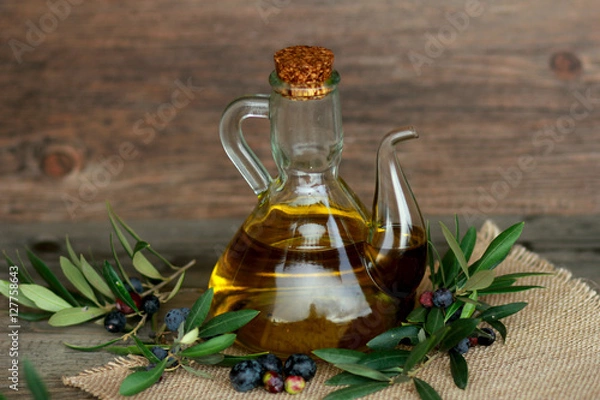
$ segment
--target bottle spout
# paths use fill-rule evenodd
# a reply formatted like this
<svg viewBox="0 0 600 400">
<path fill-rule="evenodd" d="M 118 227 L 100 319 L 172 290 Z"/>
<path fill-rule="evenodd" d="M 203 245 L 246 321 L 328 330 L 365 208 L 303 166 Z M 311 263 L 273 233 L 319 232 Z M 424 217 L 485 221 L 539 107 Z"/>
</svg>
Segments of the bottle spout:
<svg viewBox="0 0 600 400">
<path fill-rule="evenodd" d="M 396 145 L 405 140 L 418 137 L 416 130 L 411 126 L 394 130 L 385 135 L 380 144 L 377 155 L 377 168 L 376 185 L 373 204 L 371 230 L 385 230 L 393 227 L 400 228 L 403 237 L 409 233 L 415 225 L 424 228 L 423 220 L 416 200 L 399 162 L 396 151 Z"/>
<path fill-rule="evenodd" d="M 370 262 L 368 269 L 369 275 L 381 290 L 394 297 L 407 301 L 412 297 L 424 274 L 427 254 L 427 241 L 424 221 L 413 193 L 399 163 L 396 148 L 397 144 L 407 139 L 419 137 L 414 128 L 406 127 L 389 132 L 381 141 L 377 155 L 377 174 L 371 221 L 367 238 L 367 245 Z"/>
</svg>

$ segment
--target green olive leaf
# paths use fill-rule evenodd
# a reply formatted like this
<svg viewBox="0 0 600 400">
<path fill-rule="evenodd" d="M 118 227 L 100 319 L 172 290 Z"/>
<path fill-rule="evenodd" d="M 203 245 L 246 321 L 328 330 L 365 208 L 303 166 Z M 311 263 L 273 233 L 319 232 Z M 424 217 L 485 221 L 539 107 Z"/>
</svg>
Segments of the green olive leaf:
<svg viewBox="0 0 600 400">
<path fill-rule="evenodd" d="M 332 392 L 323 398 L 323 400 L 351 400 L 360 398 L 384 389 L 390 386 L 390 384 L 386 382 L 374 382 L 371 380 L 370 382 L 362 384 L 351 385 L 351 386 Z"/>
<path fill-rule="evenodd" d="M 226 333 L 228 334 L 219 335 L 197 345 L 184 349 L 180 354 L 185 357 L 193 358 L 206 356 L 212 354 L 217 353 L 231 346 L 234 342 L 236 338 L 236 334 Z"/>
<path fill-rule="evenodd" d="M 150 248 L 150 244 L 144 241 L 137 241 L 133 251 L 134 254 L 139 252 L 147 248 Z"/>
<path fill-rule="evenodd" d="M 455 351 L 449 351 L 450 365 L 450 369 L 455 385 L 461 389 L 465 389 L 467 385 L 468 381 L 468 366 L 466 361 L 463 356 L 459 353 Z"/>
<path fill-rule="evenodd" d="M 450 350 L 455 346 L 463 339 L 467 337 L 473 333 L 477 326 L 481 321 L 476 318 L 460 318 L 445 326 L 451 329 L 450 330 L 441 341 L 440 347 L 440 351 L 444 352 Z"/>
<path fill-rule="evenodd" d="M 99 292 L 103 295 L 112 300 L 116 299 L 115 298 L 111 290 L 104 280 L 88 262 L 83 255 L 80 255 L 80 263 L 82 272 L 85 277 L 90 284 Z"/>
<path fill-rule="evenodd" d="M 62 343 L 66 346 L 72 349 L 84 352 L 94 352 L 101 349 L 106 347 L 121 340 L 121 338 L 116 338 L 104 343 L 98 345 L 90 346 L 80 346 L 71 344 L 64 342 Z"/>
<path fill-rule="evenodd" d="M 209 313 L 210 307 L 213 299 L 214 293 L 214 288 L 209 288 L 196 300 L 191 309 L 185 321 L 184 328 L 184 332 L 188 332 L 197 327 L 203 324 L 207 317 Z"/>
<path fill-rule="evenodd" d="M 135 269 L 143 275 L 149 278 L 154 279 L 158 279 L 163 280 L 165 279 L 158 271 L 149 260 L 145 257 L 143 253 L 137 251 L 133 256 L 132 262 Z"/>
<path fill-rule="evenodd" d="M 93 290 L 90 286 L 80 269 L 72 263 L 70 259 L 60 256 L 60 265 L 63 273 L 67 278 L 80 293 L 97 304 L 99 304 Z"/>
<path fill-rule="evenodd" d="M 520 236 L 523 230 L 524 222 L 520 222 L 510 227 L 501 233 L 489 244 L 481 258 L 469 268 L 471 275 L 480 270 L 489 270 L 493 269 L 505 259 L 514 244 Z"/>
<path fill-rule="evenodd" d="M 182 363 L 182 368 L 195 376 L 208 379 L 213 379 L 213 376 L 205 372 L 198 369 L 195 369 L 187 365 L 183 364 Z"/>
<path fill-rule="evenodd" d="M 469 277 L 469 271 L 466 259 L 464 254 L 457 240 L 454 236 L 444 224 L 440 222 L 441 229 L 445 239 L 457 260 L 462 270 L 467 277 Z"/>
<path fill-rule="evenodd" d="M 374 381 L 372 379 L 357 375 L 344 371 L 330 378 L 324 382 L 324 385 L 329 386 L 336 386 L 357 385 L 372 382 Z"/>
<path fill-rule="evenodd" d="M 441 308 L 433 307 L 427 315 L 427 319 L 425 323 L 424 328 L 427 332 L 431 334 L 441 328 L 444 324 L 444 314 Z"/>
<path fill-rule="evenodd" d="M 245 325 L 258 315 L 259 311 L 247 309 L 229 312 L 228 312 L 215 316 L 200 327 L 199 336 L 203 338 L 222 334 L 235 331 Z"/>
<path fill-rule="evenodd" d="M 94 319 L 106 314 L 106 310 L 95 307 L 75 307 L 63 309 L 53 314 L 50 318 L 48 322 L 51 326 L 60 327 L 75 325 Z"/>
<path fill-rule="evenodd" d="M 367 344 L 368 347 L 373 350 L 388 350 L 393 349 L 404 339 L 409 338 L 412 344 L 417 342 L 417 336 L 420 329 L 418 326 L 412 325 L 406 325 L 392 328 L 370 340 Z"/>
<path fill-rule="evenodd" d="M 465 284 L 462 288 L 462 290 L 467 291 L 471 291 L 484 289 L 489 287 L 494 281 L 494 270 L 481 270 L 476 272 L 467 280 Z"/>
<path fill-rule="evenodd" d="M 36 284 L 20 284 L 20 289 L 25 296 L 34 303 L 37 308 L 47 311 L 55 312 L 72 307 L 72 305 L 47 288 Z"/>
<path fill-rule="evenodd" d="M 165 301 L 166 302 L 170 301 L 179 291 L 184 281 L 185 277 L 185 272 L 186 271 L 182 272 L 173 288 L 170 292 Z"/>
<path fill-rule="evenodd" d="M 499 332 L 504 342 L 506 341 L 507 333 L 507 329 L 505 325 L 500 321 L 488 321 L 488 324 L 494 328 L 495 330 Z"/>
<path fill-rule="evenodd" d="M 478 297 L 478 292 L 479 291 L 476 290 L 472 291 L 468 298 L 468 299 L 474 301 L 472 302 L 465 302 L 463 309 L 461 313 L 460 318 L 470 318 L 476 310 L 476 306 Z"/>
<path fill-rule="evenodd" d="M 109 203 L 107 203 L 107 207 L 109 219 L 112 227 L 117 237 L 123 248 L 127 253 L 130 258 L 133 256 L 133 251 L 127 239 L 119 227 L 116 221 L 116 216 Z"/>
<path fill-rule="evenodd" d="M 136 335 L 131 335 L 132 339 L 133 338 L 136 345 L 142 355 L 148 359 L 150 363 L 158 363 L 161 361 Z"/>
<path fill-rule="evenodd" d="M 186 333 L 185 334 L 178 342 L 185 345 L 189 345 L 195 342 L 198 338 L 198 328 L 195 328 L 190 331 Z"/>
<path fill-rule="evenodd" d="M 119 393 L 124 396 L 130 396 L 141 392 L 156 383 L 162 375 L 166 367 L 168 359 L 166 357 L 152 369 L 147 371 L 137 371 L 127 376 L 123 381 L 119 389 Z"/>
<path fill-rule="evenodd" d="M 29 389 L 31 393 L 33 400 L 45 400 L 50 398 L 50 394 L 48 392 L 45 384 L 33 366 L 33 364 L 26 358 L 23 363 L 23 368 L 26 382 Z"/>
<path fill-rule="evenodd" d="M 12 261 L 10 257 L 7 255 L 5 251 L 3 251 L 3 253 L 6 263 L 9 268 L 15 266 L 17 267 L 19 284 L 20 283 L 26 284 L 29 283 L 34 283 L 34 282 L 29 273 L 22 262 L 19 256 L 20 264 L 18 264 Z"/>
<path fill-rule="evenodd" d="M 19 314 L 19 318 L 23 320 L 34 322 L 41 321 L 49 318 L 54 313 L 45 311 L 41 312 L 21 312 L 20 310 Z"/>
<path fill-rule="evenodd" d="M 497 321 L 501 319 L 505 318 L 518 312 L 522 310 L 528 304 L 524 302 L 516 302 L 503 305 L 490 307 L 481 313 L 480 318 L 485 321 L 489 323 L 491 321 Z"/>
<path fill-rule="evenodd" d="M 427 315 L 429 310 L 423 307 L 420 306 L 412 310 L 407 317 L 407 321 L 413 323 L 423 323 L 426 321 Z"/>
<path fill-rule="evenodd" d="M 35 303 L 26 297 L 22 292 L 20 285 L 15 284 L 4 280 L 0 280 L 0 294 L 11 300 L 15 301 L 21 305 L 33 308 L 38 308 Z M 14 289 L 16 285 L 17 290 L 17 294 L 15 297 L 14 293 L 11 293 Z M 13 289 L 11 289 L 11 285 L 13 285 Z M 21 313 L 18 314 L 21 315 Z"/>
<path fill-rule="evenodd" d="M 327 362 L 333 364 L 337 364 L 356 363 L 366 355 L 361 352 L 356 350 L 336 348 L 325 348 L 312 351 L 313 354 Z"/>
<path fill-rule="evenodd" d="M 531 285 L 514 285 L 516 286 L 496 287 L 489 287 L 478 292 L 482 295 L 497 294 L 513 293 L 535 289 L 540 289 L 544 288 L 543 286 Z"/>
<path fill-rule="evenodd" d="M 71 261 L 76 267 L 81 268 L 80 260 L 79 258 L 73 249 L 69 239 L 69 238 L 68 234 L 65 239 L 67 252 Z"/>
<path fill-rule="evenodd" d="M 435 346 L 439 344 L 442 339 L 447 335 L 450 329 L 450 326 L 446 325 L 435 332 L 430 336 L 423 341 L 414 346 L 409 355 L 404 365 L 404 373 L 406 374 L 412 370 L 417 364 L 424 360 L 427 355 Z"/>
<path fill-rule="evenodd" d="M 29 260 L 34 268 L 38 273 L 48 284 L 50 289 L 59 296 L 66 300 L 67 302 L 76 307 L 81 305 L 77 301 L 72 295 L 62 284 L 50 269 L 46 265 L 42 260 L 35 255 L 35 254 L 28 250 L 27 253 Z"/>
<path fill-rule="evenodd" d="M 127 305 L 131 308 L 137 313 L 140 313 L 136 305 L 128 291 L 116 272 L 112 266 L 108 261 L 104 261 L 103 275 L 106 282 L 113 293 Z"/>
<path fill-rule="evenodd" d="M 413 376 L 413 382 L 421 400 L 442 400 L 441 396 L 426 382 Z"/>
<path fill-rule="evenodd" d="M 334 366 L 344 371 L 350 372 L 350 373 L 368 378 L 374 380 L 384 382 L 390 382 L 390 378 L 381 372 L 377 370 L 363 365 L 351 363 L 337 363 L 339 364 L 334 364 Z"/>
<path fill-rule="evenodd" d="M 221 353 L 217 353 L 213 354 L 208 354 L 210 355 L 194 358 L 194 362 L 199 364 L 208 365 L 215 365 L 217 364 L 222 365 L 223 362 L 225 358 L 225 355 Z"/>
<path fill-rule="evenodd" d="M 380 371 L 388 370 L 392 368 L 402 367 L 406 361 L 410 353 L 408 350 L 392 349 L 393 350 L 374 351 L 363 356 L 356 364 L 362 365 Z"/>
</svg>

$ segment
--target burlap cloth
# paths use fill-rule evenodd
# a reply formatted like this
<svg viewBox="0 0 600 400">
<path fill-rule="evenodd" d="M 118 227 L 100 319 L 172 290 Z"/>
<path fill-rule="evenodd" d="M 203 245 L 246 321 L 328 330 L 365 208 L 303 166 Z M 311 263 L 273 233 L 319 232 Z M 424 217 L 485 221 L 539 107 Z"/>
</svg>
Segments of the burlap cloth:
<svg viewBox="0 0 600 400">
<path fill-rule="evenodd" d="M 486 301 L 494 305 L 526 300 L 529 304 L 523 311 L 504 320 L 508 330 L 508 340 L 504 344 L 500 341 L 489 347 L 474 347 L 466 354 L 469 370 L 469 382 L 466 390 L 457 389 L 452 380 L 447 356 L 436 359 L 420 373 L 419 377 L 431 384 L 444 399 L 570 399 L 575 400 L 600 399 L 600 295 L 582 280 L 572 279 L 570 272 L 557 268 L 537 255 L 516 245 L 507 259 L 497 269 L 497 274 L 531 271 L 552 272 L 551 276 L 541 276 L 522 279 L 519 283 L 545 286 L 546 288 L 512 294 L 487 296 Z M 229 368 L 213 367 L 201 367 L 214 376 L 213 380 L 194 377 L 181 369 L 165 375 L 162 381 L 131 399 L 243 399 L 248 400 L 271 399 L 273 395 L 259 388 L 243 394 L 235 392 L 228 383 Z M 119 385 L 130 372 L 129 367 L 144 365 L 147 361 L 140 357 L 116 358 L 107 365 L 82 372 L 77 376 L 63 377 L 63 384 L 79 388 L 101 399 L 126 399 L 118 394 Z M 319 363 L 317 375 L 301 394 L 295 395 L 294 399 L 320 399 L 337 388 L 326 386 L 322 383 L 340 371 L 324 363 Z M 412 383 L 393 385 L 364 399 L 419 399 Z M 475 256 L 479 256 L 484 248 L 499 232 L 498 227 L 488 220 L 480 230 Z"/>
</svg>

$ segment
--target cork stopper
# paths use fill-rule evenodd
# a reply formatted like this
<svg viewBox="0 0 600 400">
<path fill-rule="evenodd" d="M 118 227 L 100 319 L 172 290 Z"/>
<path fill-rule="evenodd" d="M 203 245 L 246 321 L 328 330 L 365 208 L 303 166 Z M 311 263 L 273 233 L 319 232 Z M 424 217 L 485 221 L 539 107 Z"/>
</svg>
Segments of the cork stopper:
<svg viewBox="0 0 600 400">
<path fill-rule="evenodd" d="M 295 97 L 305 97 L 322 96 L 333 89 L 324 87 L 325 82 L 331 77 L 333 70 L 334 53 L 325 47 L 299 45 L 281 49 L 274 54 L 275 70 L 277 77 L 283 82 L 288 85 L 285 95 Z"/>
</svg>

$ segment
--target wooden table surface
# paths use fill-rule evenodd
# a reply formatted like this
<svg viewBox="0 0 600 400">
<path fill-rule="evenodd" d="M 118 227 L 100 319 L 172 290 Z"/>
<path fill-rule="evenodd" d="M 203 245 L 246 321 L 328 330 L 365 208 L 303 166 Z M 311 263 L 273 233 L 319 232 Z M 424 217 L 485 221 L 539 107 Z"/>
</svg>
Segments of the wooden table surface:
<svg viewBox="0 0 600 400">
<path fill-rule="evenodd" d="M 113 359 L 114 355 L 105 352 L 85 353 L 66 348 L 62 343 L 67 342 L 83 345 L 98 344 L 115 337 L 99 326 L 92 323 L 66 328 L 53 328 L 45 322 L 32 322 L 20 321 L 18 344 L 18 358 L 21 363 L 26 358 L 31 360 L 44 379 L 53 399 L 89 399 L 93 397 L 77 389 L 65 387 L 60 377 L 75 375 L 81 371 L 100 366 Z M 169 308 L 191 305 L 206 285 L 212 266 L 241 221 L 220 219 L 201 221 L 135 221 L 129 222 L 141 236 L 175 264 L 181 265 L 194 258 L 197 263 L 186 277 L 183 290 L 169 303 Z M 600 222 L 598 216 L 565 217 L 547 216 L 539 217 L 497 216 L 492 219 L 502 230 L 521 220 L 526 221 L 524 232 L 518 243 L 547 259 L 558 267 L 563 267 L 572 271 L 574 276 L 588 280 L 591 286 L 598 289 L 596 282 L 600 282 L 600 266 L 596 259 L 600 253 Z M 5 225 L 0 232 L 0 248 L 12 256 L 16 256 L 16 250 L 32 249 L 60 276 L 58 261 L 59 255 L 65 255 L 64 238 L 67 233 L 75 250 L 87 254 L 92 254 L 99 260 L 110 257 L 108 241 L 110 226 L 107 222 L 84 222 L 80 223 L 36 223 Z M 3 311 L 0 316 L 1 345 L 0 358 L 3 380 L 1 392 L 11 398 L 28 399 L 30 395 L 26 389 L 21 369 L 18 393 L 7 389 L 7 369 L 10 365 L 9 349 L 10 344 L 5 333 L 9 325 L 7 312 Z M 452 217 L 427 217 L 432 222 L 441 220 L 448 224 L 452 223 Z M 443 249 L 440 235 L 435 235 L 437 227 L 434 231 L 434 242 L 439 243 L 439 249 Z M 3 266 L 1 279 L 7 279 L 7 269 Z"/>
</svg>

